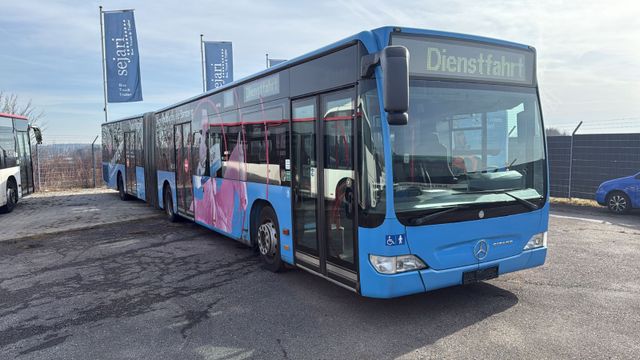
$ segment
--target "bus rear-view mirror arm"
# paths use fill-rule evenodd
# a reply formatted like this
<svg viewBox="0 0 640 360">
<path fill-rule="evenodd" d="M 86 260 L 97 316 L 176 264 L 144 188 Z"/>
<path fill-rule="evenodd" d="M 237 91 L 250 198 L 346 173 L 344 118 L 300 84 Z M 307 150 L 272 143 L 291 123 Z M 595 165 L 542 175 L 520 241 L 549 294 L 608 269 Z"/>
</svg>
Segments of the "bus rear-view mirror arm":
<svg viewBox="0 0 640 360">
<path fill-rule="evenodd" d="M 42 144 L 43 139 L 42 138 L 41 130 L 37 127 L 33 126 L 30 126 L 30 129 L 33 130 L 34 134 L 37 144 Z"/>
<path fill-rule="evenodd" d="M 383 75 L 383 101 L 384 109 L 387 114 L 387 120 L 390 125 L 405 125 L 408 123 L 409 93 L 409 53 L 407 48 L 403 46 L 388 46 L 379 52 L 363 56 L 361 62 L 361 76 L 364 78 L 370 78 L 373 74 L 376 65 L 380 64 Z"/>
</svg>

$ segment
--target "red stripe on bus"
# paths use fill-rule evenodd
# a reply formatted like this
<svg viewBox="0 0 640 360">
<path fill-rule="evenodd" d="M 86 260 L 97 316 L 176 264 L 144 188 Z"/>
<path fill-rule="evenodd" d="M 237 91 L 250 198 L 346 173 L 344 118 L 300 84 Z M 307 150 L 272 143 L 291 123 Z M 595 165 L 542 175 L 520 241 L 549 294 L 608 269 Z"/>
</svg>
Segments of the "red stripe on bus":
<svg viewBox="0 0 640 360">
<path fill-rule="evenodd" d="M 269 170 L 269 152 L 268 129 L 267 120 L 264 121 L 265 133 L 265 139 L 266 157 L 267 167 L 266 188 L 266 198 L 268 201 L 269 193 L 269 181 L 270 177 Z M 260 96 L 260 101 L 261 111 L 263 118 L 265 115 L 264 105 L 263 101 L 262 96 Z"/>
<path fill-rule="evenodd" d="M 328 117 L 324 118 L 325 121 L 329 121 L 346 120 L 350 120 L 354 117 L 350 116 L 336 116 L 334 117 Z"/>
<path fill-rule="evenodd" d="M 284 119 L 286 120 L 268 120 L 246 121 L 233 122 L 225 123 L 210 123 L 209 125 L 210 127 L 217 126 L 236 126 L 245 125 L 264 124 L 266 123 L 267 125 L 282 124 L 288 123 L 288 120 Z"/>
<path fill-rule="evenodd" d="M 5 113 L 0 112 L 0 116 L 4 117 L 8 117 L 18 119 L 28 120 L 28 118 L 24 116 L 20 115 Z"/>
</svg>

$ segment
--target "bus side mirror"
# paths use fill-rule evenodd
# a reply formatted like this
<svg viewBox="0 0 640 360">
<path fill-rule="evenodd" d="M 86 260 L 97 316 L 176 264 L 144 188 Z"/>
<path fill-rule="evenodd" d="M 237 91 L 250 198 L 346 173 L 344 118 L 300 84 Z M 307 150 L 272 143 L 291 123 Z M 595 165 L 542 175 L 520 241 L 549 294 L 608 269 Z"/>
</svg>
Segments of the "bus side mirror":
<svg viewBox="0 0 640 360">
<path fill-rule="evenodd" d="M 361 58 L 361 77 L 366 78 L 372 78 L 376 65 L 380 64 L 383 77 L 383 103 L 384 109 L 387 114 L 387 120 L 390 125 L 405 125 L 408 123 L 409 93 L 409 53 L 407 48 L 403 46 L 387 46 L 381 52 L 366 55 Z"/>
<path fill-rule="evenodd" d="M 383 97 L 384 109 L 387 114 L 387 120 L 390 125 L 404 125 L 408 124 L 409 94 L 409 53 L 407 48 L 402 46 L 388 46 L 381 51 L 380 62 L 383 74 Z"/>
<path fill-rule="evenodd" d="M 37 144 L 42 144 L 43 139 L 42 138 L 41 130 L 37 127 L 31 126 L 30 128 L 33 130 L 34 134 Z"/>
</svg>

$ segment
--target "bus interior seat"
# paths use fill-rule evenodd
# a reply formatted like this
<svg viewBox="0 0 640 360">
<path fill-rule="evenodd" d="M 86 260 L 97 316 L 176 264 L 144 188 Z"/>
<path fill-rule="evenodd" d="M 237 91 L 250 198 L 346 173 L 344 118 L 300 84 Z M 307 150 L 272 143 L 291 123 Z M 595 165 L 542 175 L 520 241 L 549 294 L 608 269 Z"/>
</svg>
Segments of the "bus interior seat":
<svg viewBox="0 0 640 360">
<path fill-rule="evenodd" d="M 417 156 L 416 162 L 420 162 L 421 164 L 427 172 L 431 183 L 446 184 L 450 184 L 455 182 L 455 177 L 449 164 L 447 148 L 442 144 L 440 142 L 436 133 L 426 133 L 421 144 L 424 144 L 417 153 L 426 155 Z"/>
</svg>

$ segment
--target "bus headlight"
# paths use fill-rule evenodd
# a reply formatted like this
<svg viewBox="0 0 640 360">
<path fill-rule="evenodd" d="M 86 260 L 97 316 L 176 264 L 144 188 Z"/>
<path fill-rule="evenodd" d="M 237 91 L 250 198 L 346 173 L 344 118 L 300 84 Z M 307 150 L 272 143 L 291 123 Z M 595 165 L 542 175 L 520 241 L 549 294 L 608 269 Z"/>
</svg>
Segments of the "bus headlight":
<svg viewBox="0 0 640 360">
<path fill-rule="evenodd" d="M 423 269 L 427 267 L 424 262 L 417 257 L 413 255 L 389 256 L 384 256 L 370 255 L 369 258 L 372 265 L 379 273 L 386 274 L 394 274 L 403 272 Z"/>
<path fill-rule="evenodd" d="M 523 250 L 528 250 L 537 248 L 545 246 L 547 246 L 547 232 L 542 232 L 544 233 L 539 233 L 532 236 L 529 240 L 525 246 Z"/>
</svg>

